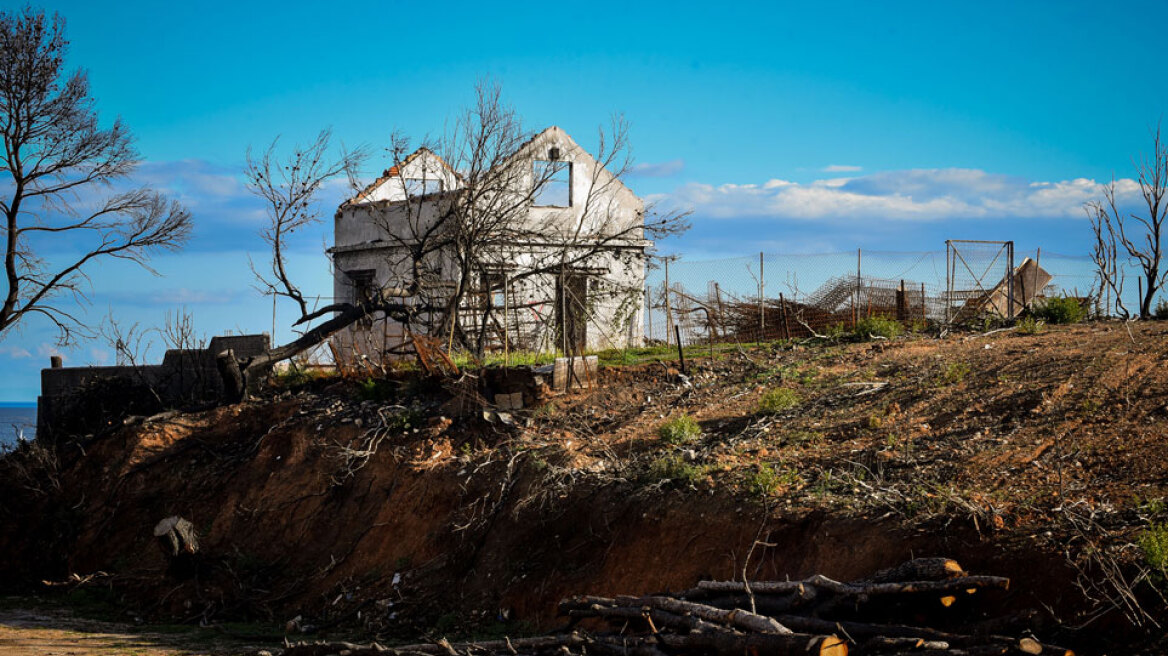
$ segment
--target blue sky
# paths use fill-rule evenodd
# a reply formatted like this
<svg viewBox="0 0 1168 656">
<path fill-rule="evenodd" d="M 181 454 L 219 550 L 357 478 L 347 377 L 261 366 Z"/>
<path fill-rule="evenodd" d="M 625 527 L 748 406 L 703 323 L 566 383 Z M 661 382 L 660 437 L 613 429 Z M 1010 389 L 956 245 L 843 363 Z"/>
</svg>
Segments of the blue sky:
<svg viewBox="0 0 1168 656">
<path fill-rule="evenodd" d="M 128 322 L 159 324 L 166 312 L 186 307 L 202 332 L 271 330 L 272 304 L 252 289 L 247 256 L 262 258 L 262 245 L 254 235 L 263 214 L 239 181 L 244 152 L 281 134 L 286 141 L 307 141 L 325 126 L 347 145 L 382 146 L 393 129 L 418 137 L 441 131 L 445 120 L 470 101 L 475 81 L 491 75 L 531 128 L 559 124 L 587 148 L 613 111 L 626 115 L 640 171 L 628 181 L 636 192 L 655 201 L 693 210 L 693 230 L 659 246 L 694 260 L 766 251 L 943 250 L 945 238 L 1015 239 L 1020 249 L 1085 254 L 1091 241 L 1081 207 L 1112 176 L 1129 178 L 1132 158 L 1147 150 L 1150 131 L 1168 107 L 1168 85 L 1161 84 L 1168 2 L 1010 2 L 663 3 L 659 4 L 467 3 L 156 3 L 63 2 L 42 6 L 66 17 L 71 65 L 86 68 L 103 118 L 121 116 L 136 135 L 144 162 L 138 177 L 184 200 L 196 215 L 196 237 L 184 253 L 157 258 L 158 278 L 124 265 L 94 269 L 89 321 L 113 312 Z M 56 334 L 47 326 L 33 322 L 0 340 L 0 401 L 32 400 Z M 324 224 L 297 241 L 296 262 L 308 290 L 327 296 L 330 286 L 322 251 L 338 190 L 323 202 Z M 98 340 L 64 352 L 68 364 L 110 361 L 109 349 Z M 276 335 L 287 337 L 287 314 L 280 308 Z M 49 258 L 67 256 L 66 248 L 48 246 Z M 7 11 L 24 5 L 0 2 Z"/>
</svg>

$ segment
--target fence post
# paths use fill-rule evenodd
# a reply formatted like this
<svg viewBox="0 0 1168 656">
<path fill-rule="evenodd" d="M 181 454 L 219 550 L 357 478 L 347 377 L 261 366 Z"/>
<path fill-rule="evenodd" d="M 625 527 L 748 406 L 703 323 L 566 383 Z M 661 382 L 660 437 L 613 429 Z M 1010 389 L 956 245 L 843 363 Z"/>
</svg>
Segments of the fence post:
<svg viewBox="0 0 1168 656">
<path fill-rule="evenodd" d="M 679 326 L 678 327 L 675 323 L 674 328 L 677 344 L 677 348 L 679 356 L 680 369 L 682 374 L 686 374 L 686 368 L 684 355 Z"/>
<path fill-rule="evenodd" d="M 896 293 L 896 319 L 902 322 L 907 320 L 908 316 L 907 302 L 905 281 L 902 278 Z"/>
<path fill-rule="evenodd" d="M 783 328 L 784 338 L 789 341 L 791 339 L 789 326 L 788 313 L 786 306 L 784 295 L 781 291 L 779 295 L 780 305 L 780 313 L 783 324 Z"/>
<path fill-rule="evenodd" d="M 667 256 L 664 261 L 665 282 L 664 283 L 664 303 L 665 315 L 666 345 L 668 345 L 671 339 L 670 330 L 674 325 L 671 313 L 669 273 L 669 264 L 670 260 Z"/>
<path fill-rule="evenodd" d="M 720 285 L 716 280 L 714 283 L 715 291 L 715 295 L 717 306 L 717 320 L 719 328 L 723 335 L 723 340 L 725 337 L 725 318 L 723 305 L 720 292 Z"/>
<path fill-rule="evenodd" d="M 759 298 L 760 320 L 760 332 L 758 340 L 760 342 L 765 341 L 765 285 L 764 262 L 764 254 L 760 250 L 759 259 L 760 268 L 759 283 Z"/>
<path fill-rule="evenodd" d="M 861 273 L 862 251 L 858 247 L 857 252 L 857 270 L 856 287 L 853 302 L 852 312 L 853 324 L 853 329 L 856 328 L 858 320 L 858 305 L 860 301 L 861 285 Z"/>
<path fill-rule="evenodd" d="M 648 333 L 646 342 L 653 338 L 652 308 L 651 297 L 651 293 L 649 285 L 646 283 L 644 290 L 646 312 L 646 316 Z"/>
<path fill-rule="evenodd" d="M 922 310 L 921 319 L 923 324 L 927 324 L 927 312 L 925 290 L 925 285 L 922 281 L 921 286 L 921 306 Z"/>
</svg>

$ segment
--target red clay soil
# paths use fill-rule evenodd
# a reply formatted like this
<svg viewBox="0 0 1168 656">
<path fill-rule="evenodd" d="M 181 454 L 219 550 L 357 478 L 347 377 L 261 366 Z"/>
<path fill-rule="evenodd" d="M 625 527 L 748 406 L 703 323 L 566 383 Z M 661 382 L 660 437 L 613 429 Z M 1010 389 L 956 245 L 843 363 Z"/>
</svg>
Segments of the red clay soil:
<svg viewBox="0 0 1168 656">
<path fill-rule="evenodd" d="M 907 339 L 831 346 L 773 346 L 694 363 L 687 377 L 667 363 L 606 370 L 597 389 L 559 398 L 506 421 L 439 417 L 442 394 L 399 395 L 389 402 L 355 401 L 354 387 L 346 383 L 132 425 L 61 451 L 59 470 L 31 477 L 9 457 L 2 514 L 7 529 L 0 533 L 0 576 L 32 582 L 100 571 L 125 600 L 149 615 L 189 621 L 249 617 L 320 627 L 356 624 L 379 636 L 413 635 L 434 627 L 509 625 L 541 630 L 556 625 L 555 602 L 571 593 L 631 594 L 688 588 L 701 578 L 800 578 L 817 573 L 844 580 L 917 556 L 949 555 L 971 572 L 1011 576 L 1011 593 L 995 600 L 995 612 L 1037 608 L 1048 631 L 1079 625 L 1117 630 L 1166 618 L 1155 579 L 1135 580 L 1147 560 L 1136 544 L 1152 524 L 1167 521 L 1168 324 L 1098 324 L 1023 335 Z M 196 576 L 184 578 L 169 568 L 150 531 L 156 522 L 177 513 L 198 528 L 203 558 Z M 658 437 L 658 426 L 684 413 L 698 420 L 703 434 L 673 445 Z M 1111 609 L 1106 600 L 1117 593 L 1111 566 L 1124 575 L 1147 615 Z M 782 388 L 787 402 L 761 409 L 765 395 Z M 357 452 L 377 441 L 366 462 Z"/>
</svg>

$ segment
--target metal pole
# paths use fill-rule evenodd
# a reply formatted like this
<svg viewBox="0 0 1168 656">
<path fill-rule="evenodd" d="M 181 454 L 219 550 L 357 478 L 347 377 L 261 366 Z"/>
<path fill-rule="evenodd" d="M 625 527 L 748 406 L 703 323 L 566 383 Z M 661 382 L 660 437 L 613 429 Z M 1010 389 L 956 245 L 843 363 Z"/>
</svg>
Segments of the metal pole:
<svg viewBox="0 0 1168 656">
<path fill-rule="evenodd" d="M 1008 295 L 1008 308 L 1007 318 L 1012 321 L 1015 316 L 1014 276 L 1015 275 L 1014 264 L 1014 242 L 1011 240 L 1007 242 L 1008 252 Z"/>
<path fill-rule="evenodd" d="M 1040 275 L 1041 248 L 1040 247 L 1036 249 L 1036 254 L 1034 276 L 1034 287 L 1033 295 L 1036 300 L 1041 295 L 1042 291 L 1039 285 Z"/>
<path fill-rule="evenodd" d="M 953 283 L 951 273 L 951 257 L 950 253 L 951 247 L 951 241 L 946 239 L 946 284 L 945 307 L 945 323 L 947 327 L 951 323 L 952 289 Z"/>
<path fill-rule="evenodd" d="M 686 368 L 684 354 L 680 334 L 679 326 L 675 324 L 674 327 L 677 343 L 677 348 L 679 356 L 680 369 L 682 374 L 686 374 Z"/>
</svg>

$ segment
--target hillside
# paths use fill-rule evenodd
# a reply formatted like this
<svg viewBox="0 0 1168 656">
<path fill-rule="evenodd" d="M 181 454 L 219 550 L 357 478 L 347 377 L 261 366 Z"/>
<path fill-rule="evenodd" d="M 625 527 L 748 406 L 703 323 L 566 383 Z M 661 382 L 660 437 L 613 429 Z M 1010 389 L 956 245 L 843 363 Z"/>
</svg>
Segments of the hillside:
<svg viewBox="0 0 1168 656">
<path fill-rule="evenodd" d="M 1023 335 L 1011 332 L 842 344 L 782 344 L 731 350 L 691 362 L 686 376 L 671 362 L 603 368 L 598 386 L 510 416 L 442 417 L 446 392 L 439 383 L 408 380 L 366 385 L 322 378 L 244 404 L 138 421 L 64 449 L 55 459 L 20 452 L 3 460 L 1 522 L 17 529 L 0 532 L 0 577 L 14 586 L 101 572 L 99 587 L 148 617 L 208 622 L 252 618 L 315 631 L 354 626 L 369 635 L 404 638 L 430 631 L 533 631 L 555 626 L 555 602 L 574 593 L 619 594 L 685 589 L 701 578 L 795 579 L 818 573 L 844 580 L 918 556 L 949 556 L 967 568 L 1011 577 L 1012 585 L 997 607 L 1026 616 L 1037 631 L 1087 644 L 1104 639 L 1139 645 L 1167 617 L 1161 591 L 1168 540 L 1157 555 L 1153 528 L 1168 520 L 1168 367 L 1168 325 L 1103 323 Z M 204 559 L 189 577 L 169 571 L 150 529 L 172 514 L 194 522 Z"/>
</svg>

